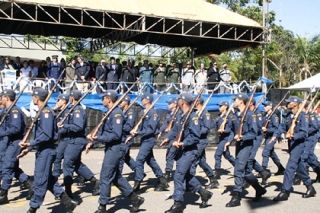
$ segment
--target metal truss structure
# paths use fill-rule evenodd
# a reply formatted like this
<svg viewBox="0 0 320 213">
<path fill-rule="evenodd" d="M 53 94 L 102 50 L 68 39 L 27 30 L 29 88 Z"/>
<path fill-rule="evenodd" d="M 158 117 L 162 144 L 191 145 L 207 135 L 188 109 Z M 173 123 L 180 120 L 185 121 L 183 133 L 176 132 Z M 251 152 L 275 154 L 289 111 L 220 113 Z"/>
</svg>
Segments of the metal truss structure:
<svg viewBox="0 0 320 213">
<path fill-rule="evenodd" d="M 95 10 L 87 8 L 68 7 L 59 5 L 53 5 L 34 3 L 22 2 L 10 0 L 2 0 L 0 3 L 0 21 L 8 25 L 4 28 L 0 29 L 1 33 L 9 34 L 13 33 L 24 34 L 31 34 L 51 36 L 53 35 L 74 37 L 91 38 L 90 47 L 93 52 L 123 42 L 134 42 L 141 45 L 152 44 L 174 48 L 175 47 L 188 47 L 195 48 L 196 55 L 215 53 L 219 54 L 222 52 L 248 46 L 256 46 L 266 43 L 265 39 L 267 31 L 260 27 L 235 26 L 219 23 L 210 23 L 206 22 L 154 16 L 141 14 L 129 14 L 116 12 L 105 10 Z"/>
</svg>

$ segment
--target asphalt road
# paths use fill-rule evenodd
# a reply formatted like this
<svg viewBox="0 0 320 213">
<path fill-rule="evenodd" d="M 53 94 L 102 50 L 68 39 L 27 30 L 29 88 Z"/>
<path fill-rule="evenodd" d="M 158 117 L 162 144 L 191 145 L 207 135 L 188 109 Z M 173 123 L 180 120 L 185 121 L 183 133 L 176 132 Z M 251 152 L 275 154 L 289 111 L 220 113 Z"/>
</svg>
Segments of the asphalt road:
<svg viewBox="0 0 320 213">
<path fill-rule="evenodd" d="M 241 206 L 233 208 L 226 208 L 225 205 L 231 198 L 230 193 L 232 190 L 234 182 L 233 175 L 233 167 L 223 158 L 221 166 L 225 169 L 218 189 L 212 189 L 213 197 L 209 202 L 210 206 L 204 209 L 199 209 L 200 199 L 198 195 L 189 192 L 185 194 L 185 200 L 184 204 L 186 207 L 184 213 L 192 213 L 197 212 L 201 213 L 222 212 L 226 213 L 231 212 L 243 213 L 254 212 L 264 213 L 277 212 L 320 212 L 320 195 L 314 198 L 304 199 L 300 196 L 307 190 L 304 185 L 294 186 L 288 202 L 275 202 L 271 200 L 280 192 L 274 190 L 282 184 L 283 176 L 271 176 L 266 187 L 267 191 L 266 195 L 257 204 L 251 201 L 255 194 L 255 190 L 251 187 L 243 191 Z M 140 212 L 153 213 L 161 213 L 170 208 L 174 201 L 169 197 L 173 192 L 173 182 L 170 182 L 170 190 L 163 192 L 154 192 L 157 181 L 150 167 L 146 165 L 145 170 L 147 176 L 142 184 L 141 195 L 145 198 L 145 202 L 141 207 Z M 15 213 L 26 212 L 29 207 L 29 203 L 25 198 L 27 193 L 26 190 L 21 191 L 18 182 L 14 181 L 9 193 L 9 197 L 10 203 L 0 207 L 0 213 Z M 95 212 L 98 206 L 98 197 L 91 196 L 92 186 L 88 182 L 85 187 L 78 187 L 74 183 L 73 188 L 76 199 L 82 202 L 74 211 L 76 213 L 91 213 Z M 110 213 L 117 212 L 121 213 L 129 212 L 130 201 L 120 194 L 119 190 L 113 186 L 111 193 L 112 198 L 107 207 Z M 83 153 L 82 158 L 83 162 L 99 177 L 104 151 L 92 151 L 87 155 Z M 43 204 L 37 212 L 42 213 L 48 212 L 59 213 L 64 212 L 64 206 L 54 199 L 54 196 L 49 192 L 46 196 Z M 28 175 L 33 176 L 35 154 L 30 153 L 20 161 L 20 166 Z M 288 157 L 286 150 L 287 144 L 277 144 L 276 150 L 284 166 L 286 165 Z M 162 169 L 165 167 L 165 149 L 156 149 L 154 152 L 156 159 Z M 213 167 L 214 163 L 214 156 L 215 148 L 209 148 L 207 151 L 207 159 L 209 164 Z M 134 175 L 126 165 L 124 171 L 124 175 L 133 186 Z M 197 173 L 197 177 L 202 184 L 207 184 L 207 179 L 203 171 L 199 167 Z M 269 169 L 274 173 L 277 169 L 270 158 L 269 165 Z M 261 156 L 262 148 L 261 146 L 257 155 L 257 160 L 261 163 Z M 131 151 L 133 158 L 138 154 L 138 148 Z M 316 190 L 320 193 L 320 184 L 314 184 Z M 316 175 L 314 172 L 310 172 L 311 178 L 315 179 Z M 319 158 L 320 150 L 316 148 L 316 154 Z M 234 153 L 234 147 L 231 147 L 232 153 Z M 62 178 L 58 179 L 62 182 Z M 79 181 L 76 178 L 75 182 Z"/>
</svg>

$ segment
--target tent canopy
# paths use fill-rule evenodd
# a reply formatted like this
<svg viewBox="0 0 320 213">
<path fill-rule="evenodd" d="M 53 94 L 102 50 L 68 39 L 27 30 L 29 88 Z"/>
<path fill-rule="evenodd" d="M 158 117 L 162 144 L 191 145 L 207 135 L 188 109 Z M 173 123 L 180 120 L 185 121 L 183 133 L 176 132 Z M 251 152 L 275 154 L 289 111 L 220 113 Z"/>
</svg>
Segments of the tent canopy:
<svg viewBox="0 0 320 213">
<path fill-rule="evenodd" d="M 150 43 L 170 47 L 196 47 L 196 55 L 212 53 L 218 53 L 250 46 L 255 47 L 263 42 L 262 36 L 263 28 L 257 22 L 219 6 L 199 0 L 164 0 L 160 1 L 154 0 L 93 0 L 89 1 L 81 0 L 1 0 L 0 4 L 0 16 L 1 22 L 0 33 L 11 34 L 29 34 L 51 36 L 65 36 L 87 38 L 96 38 L 93 44 L 94 50 L 119 42 L 135 42 L 142 45 Z"/>
<path fill-rule="evenodd" d="M 320 89 L 320 83 L 319 85 L 320 79 L 320 73 L 319 73 L 304 80 L 300 82 L 289 87 L 287 88 L 290 90 L 308 91 L 310 91 L 315 85 L 315 89 Z"/>
</svg>

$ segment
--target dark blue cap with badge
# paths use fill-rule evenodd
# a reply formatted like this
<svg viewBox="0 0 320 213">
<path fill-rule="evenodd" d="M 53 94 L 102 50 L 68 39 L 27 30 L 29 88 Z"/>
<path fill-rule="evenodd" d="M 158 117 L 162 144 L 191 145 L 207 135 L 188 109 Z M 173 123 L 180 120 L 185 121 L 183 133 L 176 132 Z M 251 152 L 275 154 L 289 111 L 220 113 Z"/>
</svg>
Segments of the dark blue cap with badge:
<svg viewBox="0 0 320 213">
<path fill-rule="evenodd" d="M 64 100 L 68 101 L 69 99 L 69 95 L 67 94 L 61 94 L 56 98 L 54 99 L 57 100 Z"/>
<path fill-rule="evenodd" d="M 261 104 L 265 106 L 269 106 L 273 107 L 273 103 L 271 101 L 267 101 L 264 103 Z"/>
<path fill-rule="evenodd" d="M 233 100 L 237 99 L 237 98 L 242 100 L 246 102 L 247 100 L 248 102 L 248 95 L 244 93 L 239 93 L 235 96 L 234 97 L 233 99 L 235 99 Z"/>
<path fill-rule="evenodd" d="M 76 100 L 80 99 L 82 95 L 80 90 L 71 90 L 70 95 L 70 96 L 75 98 Z"/>
<path fill-rule="evenodd" d="M 37 96 L 41 98 L 46 98 L 48 94 L 48 91 L 42 88 L 37 88 L 33 91 L 32 95 L 35 96 Z"/>
<path fill-rule="evenodd" d="M 181 99 L 185 101 L 190 104 L 192 103 L 193 99 L 192 95 L 188 93 L 183 93 L 179 95 L 178 99 Z"/>
<path fill-rule="evenodd" d="M 202 105 L 204 103 L 204 99 L 201 95 L 198 100 Z"/>
<path fill-rule="evenodd" d="M 144 98 L 149 100 L 151 103 L 153 100 L 153 95 L 150 93 L 144 93 L 141 97 L 141 99 L 145 99 Z"/>
<path fill-rule="evenodd" d="M 256 103 L 256 99 L 254 98 L 253 97 L 251 102 L 254 106 Z"/>
<path fill-rule="evenodd" d="M 123 100 L 123 101 L 127 101 L 130 102 L 131 98 L 130 100 L 130 96 L 126 95 Z"/>
<path fill-rule="evenodd" d="M 296 96 L 290 96 L 289 99 L 285 99 L 286 102 L 291 103 L 289 102 L 294 102 L 301 103 L 302 102 L 300 98 Z"/>
<path fill-rule="evenodd" d="M 118 95 L 118 93 L 114 90 L 106 90 L 102 95 L 101 93 L 101 97 L 110 97 L 116 99 L 117 99 Z"/>
<path fill-rule="evenodd" d="M 165 102 L 169 103 L 167 104 L 172 104 L 173 103 L 177 104 L 177 99 L 175 98 L 171 98 Z"/>
<path fill-rule="evenodd" d="M 224 106 L 222 105 L 229 107 L 229 103 L 226 101 L 221 101 L 219 104 L 219 106 Z"/>
<path fill-rule="evenodd" d="M 1 95 L 6 96 L 7 96 L 11 98 L 15 98 L 16 94 L 15 94 L 14 90 L 10 89 L 6 89 L 2 92 L 3 94 Z"/>
</svg>

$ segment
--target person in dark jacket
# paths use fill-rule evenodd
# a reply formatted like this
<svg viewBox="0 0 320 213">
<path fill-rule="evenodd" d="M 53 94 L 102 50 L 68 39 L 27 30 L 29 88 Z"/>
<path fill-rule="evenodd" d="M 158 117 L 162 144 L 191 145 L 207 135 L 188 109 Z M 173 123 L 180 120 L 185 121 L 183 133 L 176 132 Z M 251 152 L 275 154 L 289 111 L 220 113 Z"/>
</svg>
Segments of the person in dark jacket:
<svg viewBox="0 0 320 213">
<path fill-rule="evenodd" d="M 84 91 L 82 92 L 86 92 L 88 89 L 89 74 L 90 70 L 90 66 L 88 62 L 83 61 L 83 57 L 80 55 L 78 55 L 77 58 L 78 63 L 76 64 L 75 69 L 77 78 L 78 86 L 77 84 L 78 89 Z"/>
<path fill-rule="evenodd" d="M 135 70 L 133 70 L 127 65 L 127 61 L 123 61 L 122 64 L 122 69 L 120 77 L 120 81 L 126 82 L 127 86 L 130 88 L 132 86 L 132 82 L 135 82 Z M 123 92 L 126 92 L 127 90 L 128 89 L 124 86 L 123 88 Z"/>
<path fill-rule="evenodd" d="M 208 81 L 207 79 L 208 89 L 210 90 L 214 89 L 216 85 L 220 82 L 220 76 L 218 66 L 216 62 L 212 63 L 210 63 L 210 68 L 209 68 L 207 73 Z M 216 90 L 215 93 L 218 93 L 218 90 Z"/>
<path fill-rule="evenodd" d="M 106 86 L 105 83 L 105 81 L 107 77 L 106 62 L 107 61 L 103 59 L 102 58 L 101 63 L 99 66 L 98 65 L 96 69 L 95 76 L 96 80 L 100 79 L 102 75 L 104 75 L 100 81 L 100 84 L 104 90 Z M 98 84 L 96 90 L 98 94 L 101 94 L 102 92 L 102 90 Z"/>
</svg>

